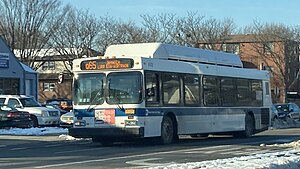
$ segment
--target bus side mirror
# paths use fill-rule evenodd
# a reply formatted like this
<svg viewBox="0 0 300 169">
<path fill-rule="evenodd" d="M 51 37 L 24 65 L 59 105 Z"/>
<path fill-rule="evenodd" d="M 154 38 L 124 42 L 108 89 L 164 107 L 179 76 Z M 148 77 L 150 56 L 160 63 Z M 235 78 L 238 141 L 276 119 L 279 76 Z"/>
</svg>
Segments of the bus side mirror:
<svg viewBox="0 0 300 169">
<path fill-rule="evenodd" d="M 146 94 L 148 97 L 152 97 L 155 96 L 155 92 L 154 87 L 150 87 L 152 88 L 147 88 L 146 90 Z"/>
</svg>

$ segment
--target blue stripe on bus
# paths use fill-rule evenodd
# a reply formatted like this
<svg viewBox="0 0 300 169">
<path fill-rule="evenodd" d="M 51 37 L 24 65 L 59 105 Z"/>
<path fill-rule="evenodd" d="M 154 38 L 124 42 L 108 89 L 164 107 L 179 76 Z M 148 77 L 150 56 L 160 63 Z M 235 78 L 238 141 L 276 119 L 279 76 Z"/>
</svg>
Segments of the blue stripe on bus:
<svg viewBox="0 0 300 169">
<path fill-rule="evenodd" d="M 94 117 L 94 110 L 90 111 L 87 111 L 87 109 L 75 109 L 73 110 L 74 112 L 75 117 Z"/>
<path fill-rule="evenodd" d="M 176 115 L 178 116 L 187 115 L 224 115 L 243 114 L 250 111 L 251 111 L 255 114 L 261 112 L 261 108 L 228 108 L 224 107 L 220 108 L 209 108 L 205 107 L 207 108 L 141 108 L 135 109 L 136 113 L 133 115 L 138 116 L 161 116 L 165 113 L 172 112 Z M 76 117 L 94 117 L 95 111 L 96 110 L 88 111 L 86 110 L 88 109 L 74 109 L 74 113 Z M 115 116 L 127 116 L 131 114 L 125 114 L 125 112 L 119 109 L 114 109 L 115 111 Z"/>
</svg>

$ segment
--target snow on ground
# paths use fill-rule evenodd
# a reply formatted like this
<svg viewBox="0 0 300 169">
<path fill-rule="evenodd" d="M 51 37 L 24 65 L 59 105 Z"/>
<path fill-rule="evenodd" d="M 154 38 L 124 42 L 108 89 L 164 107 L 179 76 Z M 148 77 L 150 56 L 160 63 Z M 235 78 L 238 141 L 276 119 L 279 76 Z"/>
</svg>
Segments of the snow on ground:
<svg viewBox="0 0 300 169">
<path fill-rule="evenodd" d="M 27 128 L 23 129 L 19 128 L 3 129 L 0 129 L 0 134 L 3 135 L 34 135 L 38 136 L 43 135 L 60 134 L 66 134 L 68 133 L 68 129 L 57 127 L 45 127 L 41 128 Z"/>
<path fill-rule="evenodd" d="M 259 146 L 282 147 L 286 147 L 286 151 L 271 153 L 258 154 L 250 156 L 245 156 L 223 159 L 212 160 L 206 161 L 196 162 L 180 164 L 172 164 L 164 166 L 151 167 L 147 169 L 300 169 L 300 140 L 294 142 L 279 144 L 274 144 L 270 145 L 262 144 Z M 300 127 L 300 122 L 289 119 L 285 121 L 281 120 L 276 120 L 272 123 L 272 127 L 269 129 L 297 127 Z"/>
<path fill-rule="evenodd" d="M 233 168 L 242 169 L 300 169 L 300 140 L 292 142 L 281 144 L 274 144 L 270 145 L 262 144 L 259 146 L 269 146 L 286 147 L 286 151 L 271 153 L 258 154 L 249 156 L 245 156 L 223 159 L 211 160 L 207 161 L 195 162 L 180 164 L 175 163 L 164 166 L 151 167 L 147 169 L 235 169 Z M 68 129 L 61 128 L 57 127 L 45 127 L 43 128 L 37 128 L 21 129 L 17 128 L 7 129 L 0 129 L 0 135 L 36 135 L 38 136 L 56 134 L 54 135 L 59 135 L 58 137 L 65 140 L 78 140 L 68 135 Z M 275 128 L 279 128 L 300 127 L 300 122 L 291 121 L 289 120 L 285 121 L 277 120 L 272 125 L 271 129 Z"/>
</svg>

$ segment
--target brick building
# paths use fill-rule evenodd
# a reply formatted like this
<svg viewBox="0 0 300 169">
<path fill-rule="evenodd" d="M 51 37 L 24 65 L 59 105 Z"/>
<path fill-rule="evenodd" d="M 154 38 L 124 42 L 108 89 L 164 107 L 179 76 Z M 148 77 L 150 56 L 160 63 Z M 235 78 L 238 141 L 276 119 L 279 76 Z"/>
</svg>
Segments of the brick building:
<svg viewBox="0 0 300 169">
<path fill-rule="evenodd" d="M 271 84 L 272 98 L 274 103 L 277 102 L 292 101 L 300 103 L 298 100 L 300 100 L 299 78 L 298 74 L 299 68 L 299 42 L 274 38 L 260 36 L 258 35 L 249 34 L 245 35 L 233 35 L 229 38 L 223 42 L 213 44 L 221 50 L 227 52 L 234 53 L 240 55 L 242 61 L 248 64 L 244 64 L 244 67 L 249 67 L 266 70 L 270 70 L 271 80 Z M 197 45 L 201 48 L 206 48 L 209 44 L 202 42 Z"/>
</svg>

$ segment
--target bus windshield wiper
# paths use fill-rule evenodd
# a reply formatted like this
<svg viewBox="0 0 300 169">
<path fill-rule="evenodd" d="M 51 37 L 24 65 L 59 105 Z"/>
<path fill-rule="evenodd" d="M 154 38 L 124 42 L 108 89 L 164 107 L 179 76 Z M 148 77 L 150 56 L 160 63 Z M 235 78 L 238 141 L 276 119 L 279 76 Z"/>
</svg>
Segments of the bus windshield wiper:
<svg viewBox="0 0 300 169">
<path fill-rule="evenodd" d="M 94 102 L 97 101 L 102 98 L 103 99 L 102 97 L 103 97 L 103 81 L 102 79 L 102 83 L 101 87 L 96 94 L 92 101 L 91 101 L 89 106 L 87 110 L 89 112 L 93 110 L 94 108 L 100 104 L 98 101 L 97 104 L 94 105 L 96 106 L 91 107 Z M 101 96 L 101 97 L 98 98 L 98 96 Z"/>
<path fill-rule="evenodd" d="M 121 99 L 119 98 L 120 94 L 117 93 L 115 89 L 112 89 L 111 88 L 111 79 L 109 79 L 108 82 L 108 96 L 110 95 L 109 93 L 113 90 L 113 95 L 112 93 L 113 99 L 114 101 L 117 106 L 117 108 L 121 111 L 125 112 L 125 110 L 123 106 L 124 105 L 119 104 L 121 103 Z"/>
<path fill-rule="evenodd" d="M 115 101 L 115 103 L 120 111 L 126 112 L 125 111 L 125 110 L 123 106 L 124 105 L 119 104 L 121 103 L 121 99 L 119 98 L 120 94 L 119 96 L 116 92 L 114 92 L 113 97 Z"/>
</svg>

